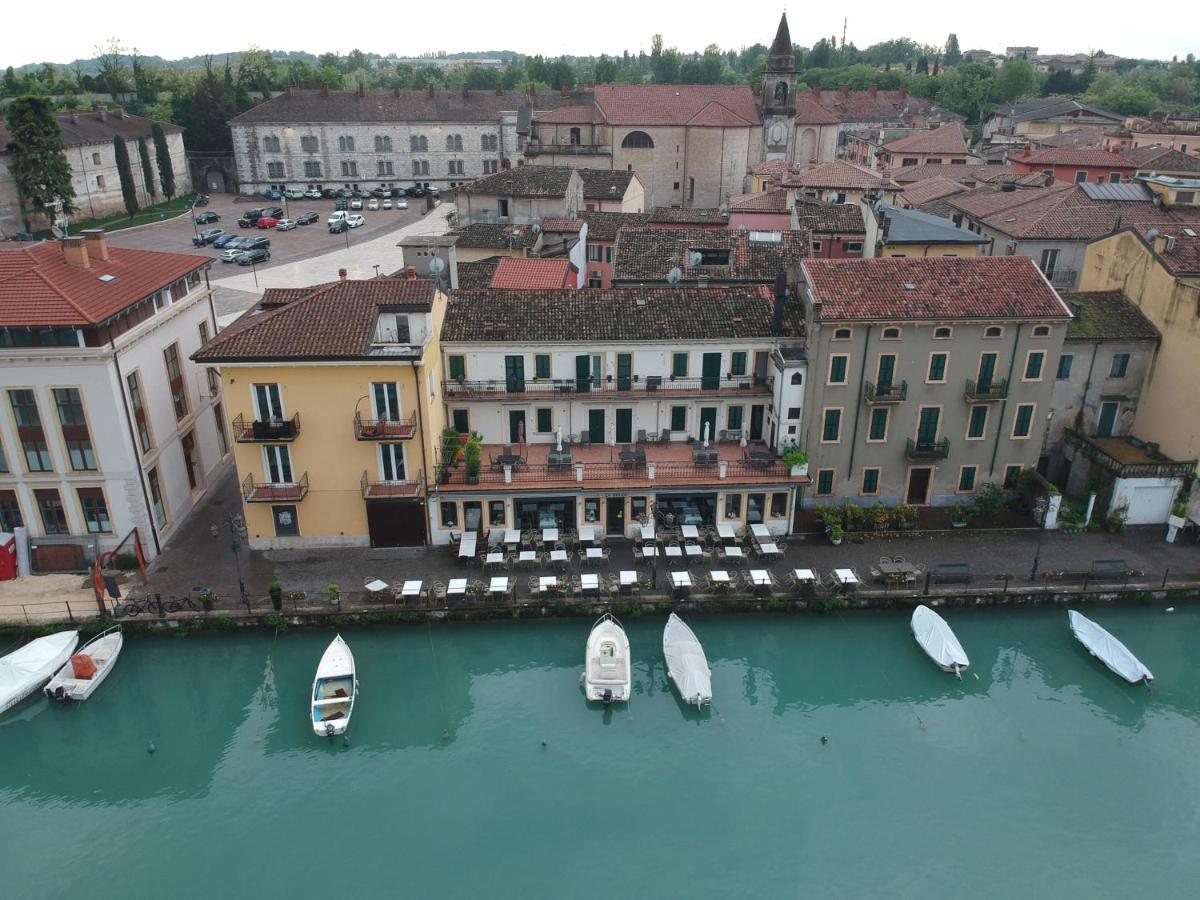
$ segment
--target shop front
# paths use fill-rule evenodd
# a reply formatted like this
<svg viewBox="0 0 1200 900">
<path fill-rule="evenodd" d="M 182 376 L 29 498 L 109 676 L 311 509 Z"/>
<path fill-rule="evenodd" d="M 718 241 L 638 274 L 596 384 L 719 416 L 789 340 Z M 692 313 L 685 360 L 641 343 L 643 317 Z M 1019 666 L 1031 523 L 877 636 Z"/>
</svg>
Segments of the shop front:
<svg viewBox="0 0 1200 900">
<path fill-rule="evenodd" d="M 715 525 L 718 499 L 717 493 L 702 493 L 657 494 L 655 504 L 656 519 L 661 524 L 711 526 Z"/>
<path fill-rule="evenodd" d="M 576 526 L 576 500 L 574 496 L 564 497 L 513 499 L 516 526 L 523 530 L 553 528 L 574 530 Z"/>
</svg>

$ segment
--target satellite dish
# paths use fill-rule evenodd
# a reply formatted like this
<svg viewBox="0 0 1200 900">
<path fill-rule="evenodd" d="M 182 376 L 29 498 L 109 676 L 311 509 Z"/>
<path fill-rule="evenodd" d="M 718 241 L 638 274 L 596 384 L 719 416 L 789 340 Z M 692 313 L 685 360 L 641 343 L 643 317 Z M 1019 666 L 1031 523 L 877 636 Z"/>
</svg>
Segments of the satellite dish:
<svg viewBox="0 0 1200 900">
<path fill-rule="evenodd" d="M 446 268 L 446 261 L 440 257 L 435 257 L 431 260 L 429 268 L 431 272 L 436 275 L 442 274 Z"/>
<path fill-rule="evenodd" d="M 531 226 L 531 230 L 535 235 L 540 233 L 542 227 L 539 223 L 535 223 Z"/>
<path fill-rule="evenodd" d="M 695 267 L 700 265 L 703 258 L 701 252 L 693 251 L 688 254 L 688 263 L 689 267 Z"/>
<path fill-rule="evenodd" d="M 727 203 L 722 203 L 719 207 L 719 212 L 721 216 L 727 216 L 729 212 L 729 207 Z"/>
<path fill-rule="evenodd" d="M 682 277 L 682 270 L 678 267 L 674 267 L 667 273 L 667 280 L 669 284 L 674 285 L 678 284 Z"/>
</svg>

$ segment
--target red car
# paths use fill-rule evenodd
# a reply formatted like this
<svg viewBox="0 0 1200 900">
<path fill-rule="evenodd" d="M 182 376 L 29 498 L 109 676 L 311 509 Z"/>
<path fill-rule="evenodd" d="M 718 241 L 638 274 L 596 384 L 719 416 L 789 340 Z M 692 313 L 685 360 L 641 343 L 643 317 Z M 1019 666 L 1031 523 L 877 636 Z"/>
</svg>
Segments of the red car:
<svg viewBox="0 0 1200 900">
<path fill-rule="evenodd" d="M 259 218 L 256 223 L 256 226 L 260 229 L 273 229 L 279 221 L 277 218 L 263 216 Z"/>
</svg>

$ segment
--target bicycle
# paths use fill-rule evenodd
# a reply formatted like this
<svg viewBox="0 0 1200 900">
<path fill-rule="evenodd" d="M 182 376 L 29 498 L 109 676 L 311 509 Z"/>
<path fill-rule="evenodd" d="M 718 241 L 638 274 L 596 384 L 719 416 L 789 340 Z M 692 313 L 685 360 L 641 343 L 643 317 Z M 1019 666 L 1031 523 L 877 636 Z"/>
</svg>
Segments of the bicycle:
<svg viewBox="0 0 1200 900">
<path fill-rule="evenodd" d="M 164 608 L 167 612 L 180 612 L 186 610 L 198 612 L 203 608 L 190 597 L 184 597 L 180 598 L 171 598 L 163 602 Z"/>
<path fill-rule="evenodd" d="M 135 617 L 142 613 L 153 614 L 159 614 L 159 604 L 156 598 L 150 597 L 139 599 L 130 596 L 124 604 L 115 604 L 113 612 L 115 618 Z"/>
</svg>

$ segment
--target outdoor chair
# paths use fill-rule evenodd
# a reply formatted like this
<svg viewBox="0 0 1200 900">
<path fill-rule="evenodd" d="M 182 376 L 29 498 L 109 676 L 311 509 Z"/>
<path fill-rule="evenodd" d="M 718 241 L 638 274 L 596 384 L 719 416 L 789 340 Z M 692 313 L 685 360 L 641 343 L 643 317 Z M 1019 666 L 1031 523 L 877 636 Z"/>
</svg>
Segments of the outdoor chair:
<svg viewBox="0 0 1200 900">
<path fill-rule="evenodd" d="M 884 577 L 879 569 L 874 566 L 870 566 L 870 572 L 872 580 L 878 582 L 882 582 Z"/>
<path fill-rule="evenodd" d="M 670 443 L 672 434 L 670 430 L 664 430 L 658 433 L 658 443 L 663 444 Z"/>
<path fill-rule="evenodd" d="M 637 444 L 644 444 L 648 442 L 648 436 L 646 430 L 640 428 L 637 433 Z"/>
<path fill-rule="evenodd" d="M 570 590 L 575 595 L 579 595 L 582 591 L 580 575 L 572 575 L 570 579 Z"/>
<path fill-rule="evenodd" d="M 539 593 L 540 587 L 539 577 L 535 575 L 530 575 L 528 579 L 528 586 L 531 594 L 535 596 Z"/>
<path fill-rule="evenodd" d="M 445 602 L 446 598 L 446 585 L 442 582 L 434 582 L 429 589 L 431 598 L 436 601 Z"/>
<path fill-rule="evenodd" d="M 879 563 L 884 565 L 893 563 L 893 559 L 890 557 L 881 556 L 879 559 Z"/>
<path fill-rule="evenodd" d="M 906 562 L 905 558 L 901 556 L 896 556 L 892 558 L 892 562 L 898 564 L 902 564 Z"/>
</svg>

